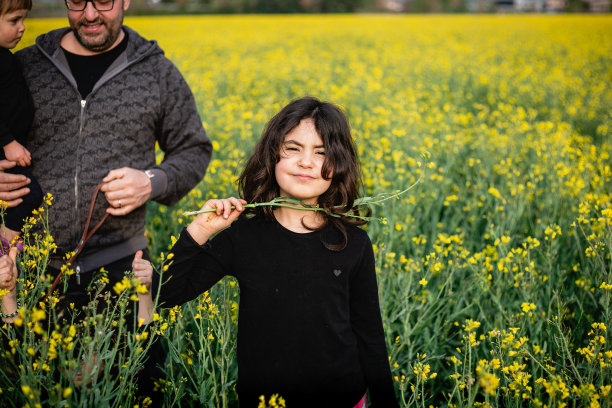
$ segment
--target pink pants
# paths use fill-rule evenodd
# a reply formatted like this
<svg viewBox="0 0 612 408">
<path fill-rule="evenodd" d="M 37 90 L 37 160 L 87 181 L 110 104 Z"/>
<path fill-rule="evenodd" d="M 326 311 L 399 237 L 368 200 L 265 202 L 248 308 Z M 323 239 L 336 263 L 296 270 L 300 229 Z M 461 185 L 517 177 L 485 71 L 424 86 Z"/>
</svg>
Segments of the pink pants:
<svg viewBox="0 0 612 408">
<path fill-rule="evenodd" d="M 366 397 L 365 393 L 364 395 L 360 401 L 353 407 L 355 408 L 367 408 Z"/>
</svg>

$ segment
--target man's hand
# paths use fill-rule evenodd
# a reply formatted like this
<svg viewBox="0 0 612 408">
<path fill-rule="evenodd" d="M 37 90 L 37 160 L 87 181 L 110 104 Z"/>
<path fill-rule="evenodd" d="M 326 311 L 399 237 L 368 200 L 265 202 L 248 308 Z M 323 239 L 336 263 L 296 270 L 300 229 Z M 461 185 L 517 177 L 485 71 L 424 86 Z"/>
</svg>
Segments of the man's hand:
<svg viewBox="0 0 612 408">
<path fill-rule="evenodd" d="M 125 167 L 123 168 L 111 170 L 103 180 L 103 184 L 101 191 L 105 192 L 105 196 L 111 207 L 107 209 L 108 213 L 115 216 L 122 216 L 127 214 L 146 203 L 150 196 L 152 191 L 151 182 L 148 176 L 142 171 L 131 168 Z"/>
<path fill-rule="evenodd" d="M 5 145 L 3 149 L 7 160 L 15 162 L 20 166 L 23 167 L 29 166 L 31 163 L 31 155 L 29 151 L 25 147 L 15 140 L 14 140 L 6 145 Z"/>
<path fill-rule="evenodd" d="M 23 201 L 21 198 L 30 192 L 29 188 L 23 186 L 30 184 L 30 179 L 23 175 L 7 173 L 3 171 L 9 169 L 16 165 L 17 163 L 6 160 L 0 160 L 0 200 L 8 203 L 9 207 L 14 207 L 18 205 Z"/>
</svg>

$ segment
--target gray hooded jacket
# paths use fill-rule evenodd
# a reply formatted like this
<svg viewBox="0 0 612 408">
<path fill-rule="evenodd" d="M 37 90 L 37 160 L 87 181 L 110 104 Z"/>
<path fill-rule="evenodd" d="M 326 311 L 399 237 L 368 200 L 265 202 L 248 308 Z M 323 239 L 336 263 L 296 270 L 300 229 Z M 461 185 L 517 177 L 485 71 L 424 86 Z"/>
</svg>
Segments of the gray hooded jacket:
<svg viewBox="0 0 612 408">
<path fill-rule="evenodd" d="M 143 170 L 152 169 L 152 199 L 166 205 L 175 203 L 200 181 L 206 171 L 212 152 L 212 145 L 205 133 L 192 93 L 179 71 L 165 56 L 155 41 L 148 41 L 124 25 L 129 38 L 127 47 L 102 76 L 86 99 L 82 100 L 60 45 L 61 38 L 70 28 L 59 29 L 37 37 L 36 44 L 16 53 L 24 68 L 24 76 L 34 98 L 35 114 L 27 147 L 32 153 L 32 171 L 44 191 L 54 195 L 54 204 L 49 212 L 49 229 L 59 249 L 50 266 L 59 267 L 65 252 L 74 250 L 82 234 L 93 192 L 110 170 L 127 167 Z M 125 216 L 119 217 L 110 216 L 88 242 L 77 261 L 81 271 L 89 271 L 129 255 L 148 246 L 144 232 L 146 208 L 142 206 Z M 103 217 L 108 204 L 103 194 L 99 194 L 91 222 L 93 226 Z M 156 164 L 155 148 L 156 141 L 164 154 L 163 162 Z"/>
</svg>

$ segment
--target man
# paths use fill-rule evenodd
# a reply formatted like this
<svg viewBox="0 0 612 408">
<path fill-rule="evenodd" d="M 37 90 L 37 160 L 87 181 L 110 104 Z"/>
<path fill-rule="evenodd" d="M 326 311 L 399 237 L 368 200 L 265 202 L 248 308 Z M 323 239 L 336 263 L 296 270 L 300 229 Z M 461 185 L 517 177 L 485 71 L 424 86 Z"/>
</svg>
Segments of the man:
<svg viewBox="0 0 612 408">
<path fill-rule="evenodd" d="M 90 228 L 103 218 L 105 211 L 111 215 L 90 239 L 72 267 L 76 272 L 70 289 L 77 291 L 90 280 L 92 271 L 104 266 L 111 280 L 120 279 L 125 270 L 129 270 L 135 253 L 148 247 L 144 233 L 145 219 L 145 203 L 151 199 L 167 205 L 175 203 L 201 180 L 210 159 L 212 148 L 201 123 L 192 94 L 180 73 L 154 41 L 148 41 L 121 23 L 131 0 L 66 0 L 70 27 L 52 31 L 37 38 L 36 44 L 17 53 L 34 100 L 36 112 L 32 126 L 32 138 L 28 147 L 32 153 L 32 170 L 45 192 L 53 193 L 55 204 L 49 215 L 50 230 L 59 249 L 58 255 L 49 262 L 52 269 L 60 269 L 64 253 L 74 250 L 80 239 L 87 220 L 89 204 L 96 187 L 101 181 L 106 200 L 97 200 L 91 220 Z M 162 163 L 155 165 L 155 142 L 166 154 Z"/>
</svg>

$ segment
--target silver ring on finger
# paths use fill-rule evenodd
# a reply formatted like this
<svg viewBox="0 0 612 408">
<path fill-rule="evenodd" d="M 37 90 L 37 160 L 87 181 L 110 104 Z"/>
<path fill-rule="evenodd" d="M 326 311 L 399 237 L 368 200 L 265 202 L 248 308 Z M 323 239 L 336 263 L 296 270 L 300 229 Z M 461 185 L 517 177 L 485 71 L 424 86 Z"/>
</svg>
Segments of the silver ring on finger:
<svg viewBox="0 0 612 408">
<path fill-rule="evenodd" d="M 121 208 L 122 207 L 121 200 L 119 200 L 117 201 L 118 207 L 119 208 Z"/>
</svg>

